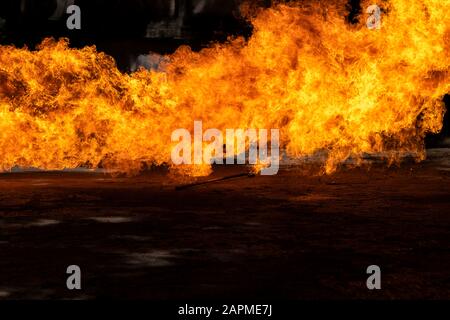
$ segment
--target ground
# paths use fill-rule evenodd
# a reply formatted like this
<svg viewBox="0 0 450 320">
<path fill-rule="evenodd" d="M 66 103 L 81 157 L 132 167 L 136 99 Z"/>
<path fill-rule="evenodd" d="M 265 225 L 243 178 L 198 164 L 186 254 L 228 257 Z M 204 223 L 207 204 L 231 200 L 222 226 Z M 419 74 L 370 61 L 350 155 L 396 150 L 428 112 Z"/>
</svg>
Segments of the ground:
<svg viewBox="0 0 450 320">
<path fill-rule="evenodd" d="M 450 298 L 450 150 L 429 150 L 429 159 L 419 164 L 408 162 L 398 167 L 375 164 L 368 168 L 342 169 L 330 176 L 318 176 L 295 166 L 283 167 L 277 176 L 244 178 L 175 191 L 179 183 L 163 170 L 151 170 L 137 177 L 112 177 L 99 173 L 56 172 L 51 173 L 27 172 L 2 174 L 0 180 L 0 299 L 87 299 L 91 298 L 148 299 L 190 299 L 202 298 L 219 300 L 228 298 L 327 299 L 389 299 Z M 66 267 L 78 264 L 82 271 L 82 291 L 69 291 L 66 287 Z M 369 291 L 366 286 L 366 268 L 370 265 L 379 265 L 382 273 L 382 290 Z M 244 167 L 218 168 L 213 175 L 219 177 L 244 171 Z"/>
</svg>

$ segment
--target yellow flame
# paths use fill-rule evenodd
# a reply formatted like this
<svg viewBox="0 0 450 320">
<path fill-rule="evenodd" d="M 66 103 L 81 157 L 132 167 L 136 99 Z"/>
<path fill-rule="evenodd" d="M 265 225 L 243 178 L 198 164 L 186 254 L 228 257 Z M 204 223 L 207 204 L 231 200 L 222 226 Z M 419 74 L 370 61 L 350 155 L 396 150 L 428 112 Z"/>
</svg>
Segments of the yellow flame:
<svg viewBox="0 0 450 320">
<path fill-rule="evenodd" d="M 301 3 L 287 5 L 279 4 L 259 12 L 252 20 L 254 32 L 249 41 L 239 38 L 196 52 L 183 46 L 170 56 L 164 72 L 140 70 L 130 75 L 119 72 L 112 58 L 91 47 L 70 49 L 66 40 L 45 40 L 36 51 L 8 46 L 0 46 L 0 170 L 8 170 L 15 166 L 55 169 L 72 168 L 80 166 L 103 167 L 129 173 L 139 172 L 144 164 L 155 165 L 170 164 L 172 130 L 181 128 L 191 129 L 194 120 L 202 120 L 204 128 L 249 128 L 280 129 L 281 146 L 290 156 L 299 157 L 326 150 L 328 154 L 324 169 L 331 173 L 346 159 L 380 151 L 411 151 L 424 158 L 423 141 L 426 133 L 440 131 L 444 112 L 442 97 L 450 91 L 450 0 L 392 0 L 384 3 L 381 30 L 368 30 L 363 16 L 359 25 L 347 24 L 340 8 Z M 203 166 L 195 166 L 189 170 L 179 169 L 193 175 L 206 174 L 210 171 Z M 366 7 L 374 3 L 367 2 L 362 5 Z"/>
</svg>

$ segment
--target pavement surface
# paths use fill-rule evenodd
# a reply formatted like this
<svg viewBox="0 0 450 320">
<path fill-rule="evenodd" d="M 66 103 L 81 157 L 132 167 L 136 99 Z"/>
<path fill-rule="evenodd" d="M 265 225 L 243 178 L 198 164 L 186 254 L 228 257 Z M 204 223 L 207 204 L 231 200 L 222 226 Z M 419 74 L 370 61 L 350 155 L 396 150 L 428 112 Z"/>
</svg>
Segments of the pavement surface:
<svg viewBox="0 0 450 320">
<path fill-rule="evenodd" d="M 103 298 L 130 299 L 259 299 L 450 299 L 450 149 L 428 150 L 428 160 L 418 164 L 408 161 L 400 166 L 388 167 L 375 161 L 370 167 L 342 169 L 329 176 L 316 175 L 309 166 L 296 165 L 284 166 L 277 176 L 235 179 L 178 191 L 174 188 L 182 183 L 163 170 L 155 169 L 136 177 L 112 177 L 103 173 L 69 172 L 21 172 L 0 174 L 0 299 L 80 299 Z M 370 265 L 379 265 L 382 273 L 382 290 L 369 291 L 366 286 L 366 268 Z M 79 265 L 82 273 L 82 290 L 69 291 L 66 287 L 68 265 Z M 221 177 L 246 171 L 246 167 L 218 167 L 212 177 Z"/>
</svg>

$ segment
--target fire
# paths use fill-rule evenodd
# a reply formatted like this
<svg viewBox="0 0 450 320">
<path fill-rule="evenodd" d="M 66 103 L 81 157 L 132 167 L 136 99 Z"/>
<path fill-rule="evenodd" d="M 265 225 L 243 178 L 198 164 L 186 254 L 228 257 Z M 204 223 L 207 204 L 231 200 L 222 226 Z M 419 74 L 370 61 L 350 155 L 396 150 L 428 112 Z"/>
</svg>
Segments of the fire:
<svg viewBox="0 0 450 320">
<path fill-rule="evenodd" d="M 254 32 L 250 39 L 236 38 L 197 52 L 182 46 L 168 60 L 162 71 L 140 70 L 130 75 L 119 72 L 112 58 L 91 47 L 70 49 L 66 40 L 46 40 L 34 51 L 7 46 L 0 46 L 0 170 L 6 171 L 16 166 L 49 169 L 75 168 L 82 166 L 94 168 L 101 167 L 134 174 L 149 165 L 169 165 L 172 145 L 171 133 L 178 128 L 191 128 L 194 120 L 202 120 L 205 126 L 222 130 L 229 128 L 280 128 L 280 145 L 291 157 L 301 157 L 325 150 L 328 156 L 323 169 L 329 173 L 337 169 L 338 165 L 350 157 L 359 158 L 366 153 L 383 152 L 394 155 L 400 152 L 414 152 L 419 160 L 425 158 L 424 137 L 426 133 L 439 131 L 442 126 L 444 110 L 443 96 L 450 91 L 450 0 L 392 0 L 379 5 L 383 8 L 381 29 L 369 30 L 363 15 L 358 26 L 347 23 L 339 7 L 300 3 L 287 5 L 281 4 L 260 11 L 252 20 Z M 193 175 L 208 174 L 208 166 L 192 167 L 188 170 L 184 167 L 180 171 Z"/>
</svg>

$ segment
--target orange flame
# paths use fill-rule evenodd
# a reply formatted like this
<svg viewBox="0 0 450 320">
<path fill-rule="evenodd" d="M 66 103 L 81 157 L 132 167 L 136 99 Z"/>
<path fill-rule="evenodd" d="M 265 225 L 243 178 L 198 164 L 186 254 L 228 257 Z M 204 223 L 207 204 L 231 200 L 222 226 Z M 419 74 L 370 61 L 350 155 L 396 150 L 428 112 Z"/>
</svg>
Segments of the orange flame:
<svg viewBox="0 0 450 320">
<path fill-rule="evenodd" d="M 260 11 L 252 21 L 255 31 L 248 41 L 238 37 L 195 53 L 189 47 L 182 47 L 169 57 L 164 72 L 140 70 L 130 75 L 119 72 L 112 58 L 91 47 L 70 49 L 66 40 L 44 40 L 36 51 L 6 46 L 0 46 L 0 169 L 4 171 L 16 166 L 49 169 L 75 168 L 80 166 L 109 168 L 129 173 L 139 172 L 143 164 L 154 165 L 170 164 L 172 130 L 180 128 L 191 129 L 194 120 L 202 120 L 205 128 L 280 128 L 281 147 L 291 156 L 299 157 L 326 150 L 328 156 L 323 168 L 331 173 L 346 159 L 373 152 L 408 151 L 416 153 L 419 159 L 424 159 L 424 135 L 429 132 L 438 132 L 442 126 L 444 108 L 442 97 L 450 91 L 450 0 L 393 0 L 384 5 L 381 30 L 368 30 L 364 19 L 357 25 L 347 24 L 339 8 L 305 4 L 279 5 Z M 210 172 L 202 166 L 190 170 L 193 175 Z"/>
</svg>

